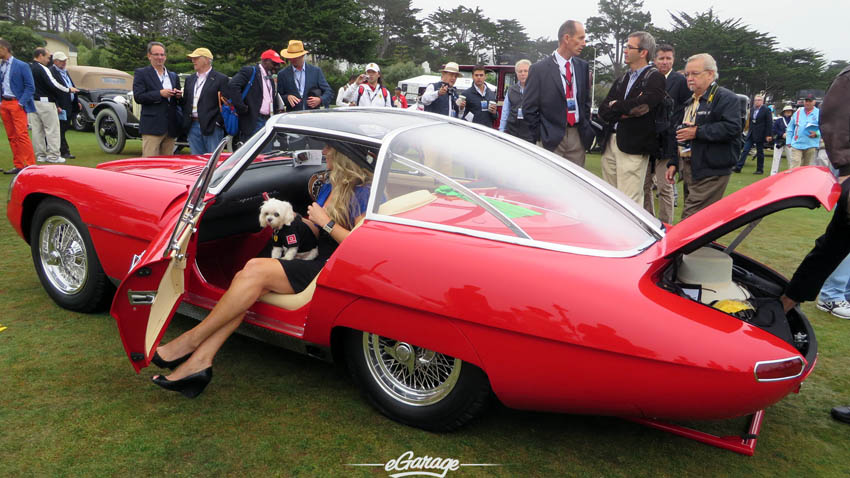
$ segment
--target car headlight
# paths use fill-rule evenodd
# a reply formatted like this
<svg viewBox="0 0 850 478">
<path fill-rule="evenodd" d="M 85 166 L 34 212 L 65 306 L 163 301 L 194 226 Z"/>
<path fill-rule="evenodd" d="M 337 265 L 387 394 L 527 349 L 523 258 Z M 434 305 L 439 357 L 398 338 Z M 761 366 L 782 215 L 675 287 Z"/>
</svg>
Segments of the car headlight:
<svg viewBox="0 0 850 478">
<path fill-rule="evenodd" d="M 116 103 L 124 105 L 128 105 L 129 103 L 128 99 L 124 96 L 123 95 L 119 95 L 112 98 Z"/>
</svg>

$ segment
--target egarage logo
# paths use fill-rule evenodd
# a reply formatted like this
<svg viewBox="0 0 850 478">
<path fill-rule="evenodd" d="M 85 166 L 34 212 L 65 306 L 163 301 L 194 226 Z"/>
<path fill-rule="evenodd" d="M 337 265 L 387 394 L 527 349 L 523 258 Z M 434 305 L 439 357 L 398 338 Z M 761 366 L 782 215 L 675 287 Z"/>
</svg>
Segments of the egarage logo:
<svg viewBox="0 0 850 478">
<path fill-rule="evenodd" d="M 403 453 L 397 458 L 392 459 L 384 463 L 373 464 L 375 463 L 347 464 L 347 466 L 374 467 L 382 467 L 387 471 L 390 478 L 422 477 L 437 478 L 445 478 L 450 471 L 456 471 L 463 467 L 480 467 L 501 466 L 497 464 L 469 463 L 460 463 L 458 459 L 450 458 L 433 457 L 426 455 L 417 458 L 412 450 Z"/>
</svg>

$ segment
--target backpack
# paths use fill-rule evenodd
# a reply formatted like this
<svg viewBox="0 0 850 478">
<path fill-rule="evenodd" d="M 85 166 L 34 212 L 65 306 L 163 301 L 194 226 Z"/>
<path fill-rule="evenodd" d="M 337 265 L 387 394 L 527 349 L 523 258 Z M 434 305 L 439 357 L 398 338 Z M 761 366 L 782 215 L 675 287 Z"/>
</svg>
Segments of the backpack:
<svg viewBox="0 0 850 478">
<path fill-rule="evenodd" d="M 358 93 L 355 101 L 355 105 L 359 107 L 359 102 L 362 95 L 364 91 L 364 86 L 361 84 L 358 89 Z M 388 96 L 389 95 L 388 91 L 385 87 L 381 86 L 382 94 L 385 104 Z M 392 107 L 392 102 L 390 102 L 390 107 Z"/>
<path fill-rule="evenodd" d="M 675 105 L 675 101 L 664 88 L 664 96 L 661 101 L 656 107 L 654 112 L 655 120 L 655 131 L 659 134 L 668 131 L 673 125 L 673 120 Z M 641 82 L 641 87 L 645 90 L 648 77 L 654 73 L 660 73 L 655 67 L 651 66 L 644 76 Z"/>
<path fill-rule="evenodd" d="M 236 135 L 239 131 L 239 117 L 231 101 L 223 97 L 219 91 L 219 105 L 223 121 L 226 134 L 232 136 Z M 241 98 L 243 102 L 247 94 L 251 87 L 257 72 L 257 68 L 253 67 L 250 79 L 243 92 Z"/>
</svg>

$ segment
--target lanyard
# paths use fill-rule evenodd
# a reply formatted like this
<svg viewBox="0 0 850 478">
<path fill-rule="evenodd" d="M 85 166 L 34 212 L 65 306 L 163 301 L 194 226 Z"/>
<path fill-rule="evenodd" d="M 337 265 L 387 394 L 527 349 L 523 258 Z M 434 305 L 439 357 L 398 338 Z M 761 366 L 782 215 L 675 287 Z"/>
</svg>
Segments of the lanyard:
<svg viewBox="0 0 850 478">
<path fill-rule="evenodd" d="M 206 77 L 205 75 L 202 81 L 199 76 L 194 86 L 194 88 L 193 97 L 197 99 L 204 86 L 206 81 L 209 74 L 209 72 L 208 72 Z"/>
</svg>

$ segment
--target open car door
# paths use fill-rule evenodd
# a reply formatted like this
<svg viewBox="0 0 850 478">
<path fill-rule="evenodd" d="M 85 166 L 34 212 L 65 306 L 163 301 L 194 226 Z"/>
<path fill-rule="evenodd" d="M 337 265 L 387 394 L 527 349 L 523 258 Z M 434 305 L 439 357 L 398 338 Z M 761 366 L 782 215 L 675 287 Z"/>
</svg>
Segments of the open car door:
<svg viewBox="0 0 850 478">
<path fill-rule="evenodd" d="M 212 176 L 227 141 L 222 141 L 213 153 L 191 189 L 179 216 L 174 219 L 174 229 L 165 228 L 151 243 L 148 249 L 135 258 L 128 274 L 120 285 L 113 301 L 110 313 L 116 320 L 123 344 L 136 373 L 149 364 L 168 324 L 173 316 L 185 292 L 185 281 L 188 276 L 187 266 L 194 256 L 194 232 L 207 204 L 206 195 Z"/>
</svg>

